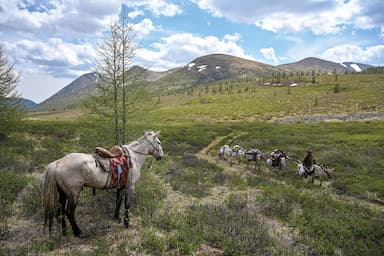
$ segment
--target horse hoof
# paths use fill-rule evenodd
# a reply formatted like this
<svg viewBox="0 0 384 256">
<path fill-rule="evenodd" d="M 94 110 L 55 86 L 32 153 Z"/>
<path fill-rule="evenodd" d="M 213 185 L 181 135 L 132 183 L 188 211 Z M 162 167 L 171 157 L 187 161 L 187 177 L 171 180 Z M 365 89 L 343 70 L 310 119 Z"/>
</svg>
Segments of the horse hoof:
<svg viewBox="0 0 384 256">
<path fill-rule="evenodd" d="M 84 239 L 90 236 L 89 234 L 80 233 L 75 236 L 81 239 Z"/>
</svg>

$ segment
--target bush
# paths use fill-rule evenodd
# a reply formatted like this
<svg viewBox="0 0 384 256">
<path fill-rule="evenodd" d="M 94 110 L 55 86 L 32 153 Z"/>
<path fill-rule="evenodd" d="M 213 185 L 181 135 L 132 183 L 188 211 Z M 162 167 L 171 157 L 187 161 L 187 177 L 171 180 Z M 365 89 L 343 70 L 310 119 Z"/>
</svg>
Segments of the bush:
<svg viewBox="0 0 384 256">
<path fill-rule="evenodd" d="M 152 222 L 153 217 L 155 212 L 160 209 L 163 204 L 163 200 L 165 199 L 166 195 L 165 187 L 159 183 L 157 179 L 153 173 L 143 171 L 141 174 L 141 177 L 139 181 L 136 185 L 134 197 L 135 204 L 134 213 L 140 216 L 144 222 Z"/>
<path fill-rule="evenodd" d="M 12 215 L 12 210 L 11 206 L 13 202 L 16 198 L 18 194 L 28 183 L 29 179 L 25 175 L 13 173 L 14 172 L 8 172 L 0 171 L 0 221 L 7 217 Z"/>
<path fill-rule="evenodd" d="M 167 174 L 166 179 L 171 185 L 174 190 L 178 190 L 185 194 L 200 198 L 208 194 L 210 188 L 216 185 L 224 185 L 227 181 L 227 177 L 223 174 L 223 170 L 219 167 L 208 162 L 204 160 L 201 160 L 195 157 L 187 156 L 189 157 L 184 157 L 182 162 L 178 164 L 173 163 L 169 168 L 169 172 Z"/>
<path fill-rule="evenodd" d="M 167 251 L 175 251 L 183 255 L 193 253 L 201 244 L 206 244 L 211 247 L 218 248 L 224 251 L 224 255 L 251 255 L 278 254 L 282 252 L 280 248 L 269 234 L 266 228 L 256 212 L 248 203 L 248 199 L 246 194 L 231 194 L 223 205 L 193 205 L 184 212 L 176 214 L 166 212 L 156 218 L 154 222 L 157 227 L 168 234 Z"/>
</svg>

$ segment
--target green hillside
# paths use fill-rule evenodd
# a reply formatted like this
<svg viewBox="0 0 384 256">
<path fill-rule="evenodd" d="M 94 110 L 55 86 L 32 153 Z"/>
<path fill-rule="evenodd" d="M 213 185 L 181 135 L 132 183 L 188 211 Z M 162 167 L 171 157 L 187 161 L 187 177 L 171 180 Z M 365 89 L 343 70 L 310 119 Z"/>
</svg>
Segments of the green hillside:
<svg viewBox="0 0 384 256">
<path fill-rule="evenodd" d="M 261 86 L 258 80 L 249 81 L 241 80 L 218 83 L 208 86 L 199 86 L 192 89 L 183 90 L 174 95 L 159 96 L 159 103 L 156 109 L 147 114 L 148 120 L 153 120 L 171 122 L 212 121 L 216 122 L 227 121 L 238 121 L 271 120 L 278 118 L 294 117 L 298 118 L 306 116 L 330 115 L 329 120 L 334 115 L 351 114 L 373 112 L 382 112 L 384 108 L 384 75 L 355 74 L 337 75 L 337 83 L 334 75 L 326 75 L 316 76 L 315 83 L 311 83 L 311 76 L 303 77 L 309 81 L 296 87 L 286 86 Z M 340 91 L 335 93 L 335 88 Z"/>
</svg>

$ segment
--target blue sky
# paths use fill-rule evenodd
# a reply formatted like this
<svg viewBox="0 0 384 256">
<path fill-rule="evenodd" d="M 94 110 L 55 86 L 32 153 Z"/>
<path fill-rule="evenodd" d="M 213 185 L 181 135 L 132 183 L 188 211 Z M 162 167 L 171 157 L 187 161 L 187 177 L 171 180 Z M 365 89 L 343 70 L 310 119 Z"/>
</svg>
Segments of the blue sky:
<svg viewBox="0 0 384 256">
<path fill-rule="evenodd" d="M 292 62 L 311 56 L 337 62 L 350 61 L 384 66 L 384 0 L 252 0 L 127 0 L 123 1 L 111 0 L 46 0 L 42 1 L 26 0 L 21 1 L 9 0 L 0 0 L 0 38 L 10 63 L 14 64 L 14 69 L 20 73 L 21 79 L 17 89 L 24 97 L 39 102 L 49 97 L 82 74 L 95 70 L 97 42 L 102 39 L 103 31 L 108 30 L 108 25 L 117 19 L 122 10 L 137 30 L 137 40 L 142 46 L 136 53 L 135 64 L 161 71 L 185 65 L 197 57 L 214 53 L 225 53 L 274 65 Z"/>
</svg>

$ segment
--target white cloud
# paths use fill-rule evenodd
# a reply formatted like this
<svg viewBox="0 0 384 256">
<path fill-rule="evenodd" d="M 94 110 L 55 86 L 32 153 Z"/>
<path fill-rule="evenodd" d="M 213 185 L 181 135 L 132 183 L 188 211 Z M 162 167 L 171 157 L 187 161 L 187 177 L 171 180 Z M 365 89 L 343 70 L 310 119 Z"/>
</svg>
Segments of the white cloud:
<svg viewBox="0 0 384 256">
<path fill-rule="evenodd" d="M 101 31 L 107 29 L 110 20 L 116 19 L 121 9 L 122 4 L 135 8 L 135 11 L 128 13 L 128 17 L 135 18 L 144 14 L 144 10 L 148 11 L 157 16 L 172 16 L 182 13 L 180 6 L 161 0 L 156 1 L 148 0 L 110 0 L 106 2 L 103 0 L 73 0 L 61 1 L 57 0 L 27 1 L 20 1 L 12 0 L 10 1 L 0 1 L 0 27 L 5 37 L 10 33 L 29 33 L 38 34 L 45 37 L 48 34 L 66 37 L 86 36 L 91 37 L 101 33 Z"/>
<path fill-rule="evenodd" d="M 336 62 L 348 61 L 357 62 L 376 65 L 384 65 L 384 45 L 377 45 L 364 48 L 357 45 L 351 44 L 343 44 L 330 48 L 323 52 L 321 56 L 322 58 Z"/>
<path fill-rule="evenodd" d="M 153 13 L 154 15 L 159 16 L 163 15 L 164 16 L 174 16 L 181 13 L 182 11 L 180 7 L 178 5 L 164 1 L 165 0 L 155 0 L 157 1 L 149 0 L 132 0 L 128 1 L 124 1 L 127 6 L 138 8 L 143 8 Z"/>
<path fill-rule="evenodd" d="M 251 56 L 246 54 L 244 51 L 236 42 L 225 39 L 221 39 L 217 37 L 213 36 L 200 37 L 189 33 L 183 33 L 177 34 L 168 37 L 162 38 L 161 42 L 153 44 L 151 49 L 141 49 L 137 51 L 137 62 L 141 65 L 150 67 L 155 70 L 166 70 L 168 69 L 182 66 L 196 58 L 207 54 L 218 53 L 228 54 L 248 59 L 255 59 Z"/>
<path fill-rule="evenodd" d="M 135 35 L 139 38 L 142 38 L 149 34 L 150 32 L 155 30 L 156 29 L 151 20 L 147 18 L 144 18 L 140 23 L 136 24 L 134 24 L 134 28 L 137 34 Z"/>
<path fill-rule="evenodd" d="M 270 47 L 268 48 L 264 48 L 260 49 L 260 51 L 263 55 L 265 59 L 270 60 L 271 60 L 275 63 L 278 63 L 278 58 L 277 58 L 275 53 L 274 48 Z"/>
<path fill-rule="evenodd" d="M 232 21 L 253 24 L 265 30 L 276 32 L 294 32 L 306 30 L 312 31 L 315 34 L 335 34 L 345 29 L 345 25 L 351 25 L 357 28 L 366 29 L 370 29 L 375 27 L 383 29 L 384 24 L 384 5 L 382 0 L 374 0 L 370 1 L 360 0 L 352 0 L 348 1 L 340 0 L 323 0 L 319 1 L 315 0 L 297 1 L 290 0 L 286 1 L 275 0 L 263 1 L 256 1 L 240 0 L 236 1 L 226 0 L 190 0 L 197 3 L 200 8 L 206 10 L 216 17 L 224 17 Z"/>
<path fill-rule="evenodd" d="M 5 43 L 5 48 L 11 55 L 17 70 L 39 70 L 47 72 L 54 76 L 60 76 L 64 77 L 73 76 L 73 72 L 77 70 L 90 70 L 96 57 L 95 51 L 92 45 L 87 43 L 81 44 L 74 44 L 65 42 L 59 38 L 51 38 L 47 41 L 41 41 L 24 39 L 11 43 Z"/>
<path fill-rule="evenodd" d="M 233 34 L 227 34 L 224 36 L 224 40 L 225 39 L 229 41 L 236 42 L 240 40 L 241 39 L 241 35 L 237 33 Z"/>
<path fill-rule="evenodd" d="M 136 11 L 129 12 L 127 16 L 132 19 L 136 19 L 134 18 L 144 15 L 144 12 L 141 10 L 134 10 Z"/>
</svg>

